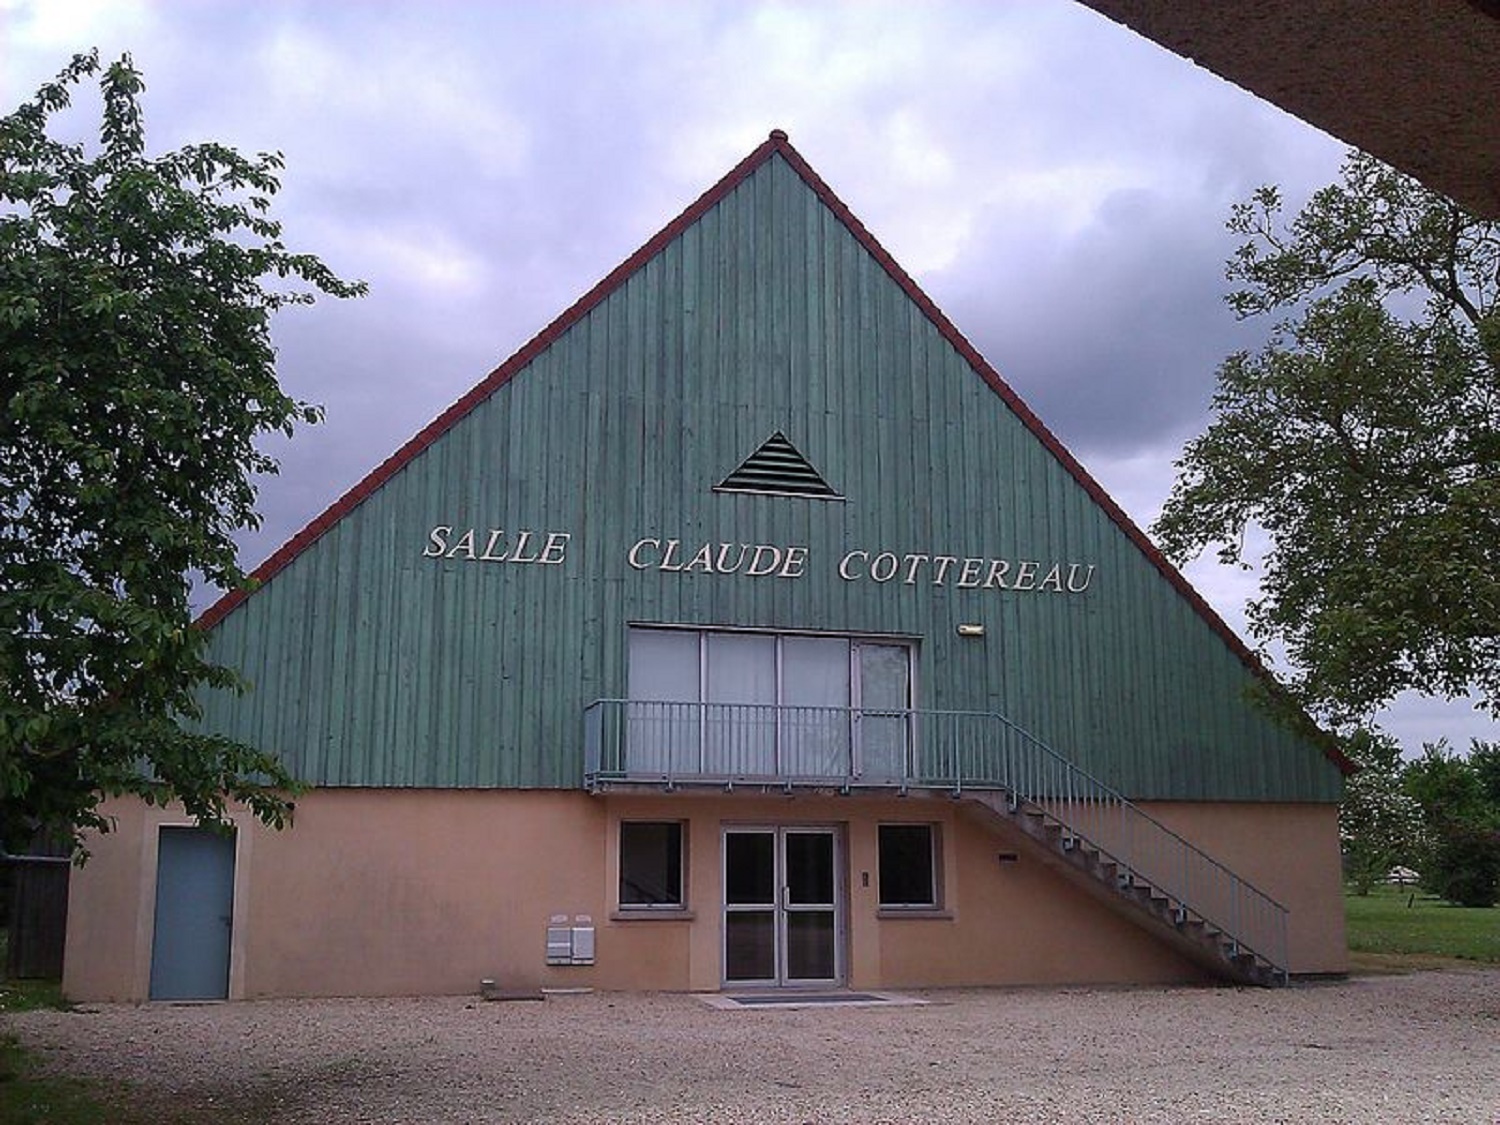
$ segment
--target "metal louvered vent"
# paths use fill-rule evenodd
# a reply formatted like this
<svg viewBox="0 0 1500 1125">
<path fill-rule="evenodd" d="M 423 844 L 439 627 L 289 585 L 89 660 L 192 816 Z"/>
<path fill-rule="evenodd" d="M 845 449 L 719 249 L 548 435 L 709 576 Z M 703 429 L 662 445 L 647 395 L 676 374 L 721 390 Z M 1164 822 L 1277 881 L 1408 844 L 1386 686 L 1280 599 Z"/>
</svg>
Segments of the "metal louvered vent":
<svg viewBox="0 0 1500 1125">
<path fill-rule="evenodd" d="M 715 487 L 715 491 L 750 492 L 827 499 L 844 499 L 822 477 L 782 433 L 778 430 L 733 472 Z"/>
</svg>

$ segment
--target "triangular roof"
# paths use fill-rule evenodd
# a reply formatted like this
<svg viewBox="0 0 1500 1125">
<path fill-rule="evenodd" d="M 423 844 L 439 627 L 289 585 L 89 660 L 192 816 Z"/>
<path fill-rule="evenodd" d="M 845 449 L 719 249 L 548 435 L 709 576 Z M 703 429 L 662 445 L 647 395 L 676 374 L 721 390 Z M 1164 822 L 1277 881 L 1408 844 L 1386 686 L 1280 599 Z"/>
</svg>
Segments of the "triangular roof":
<svg viewBox="0 0 1500 1125">
<path fill-rule="evenodd" d="M 1254 674 L 1276 683 L 1265 666 L 1077 460 L 839 198 L 791 144 L 786 133 L 778 128 L 728 173 L 547 326 L 328 507 L 250 573 L 256 587 L 270 581 L 317 540 L 530 363 L 773 157 L 781 157 L 983 380 L 1205 622 Z M 242 589 L 226 593 L 198 618 L 199 628 L 212 629 L 255 591 Z M 1353 764 L 1328 739 L 1322 749 L 1345 773 L 1352 772 Z"/>
</svg>

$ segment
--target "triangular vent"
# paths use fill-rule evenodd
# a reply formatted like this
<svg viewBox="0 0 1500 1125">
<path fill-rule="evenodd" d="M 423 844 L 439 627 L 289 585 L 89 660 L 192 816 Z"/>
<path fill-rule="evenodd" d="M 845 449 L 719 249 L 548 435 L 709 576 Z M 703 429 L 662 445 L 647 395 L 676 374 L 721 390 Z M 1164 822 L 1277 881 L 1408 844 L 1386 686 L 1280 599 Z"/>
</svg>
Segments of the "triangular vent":
<svg viewBox="0 0 1500 1125">
<path fill-rule="evenodd" d="M 715 487 L 715 491 L 727 491 L 787 495 L 826 499 L 842 499 L 783 434 L 778 430 L 733 472 Z"/>
</svg>

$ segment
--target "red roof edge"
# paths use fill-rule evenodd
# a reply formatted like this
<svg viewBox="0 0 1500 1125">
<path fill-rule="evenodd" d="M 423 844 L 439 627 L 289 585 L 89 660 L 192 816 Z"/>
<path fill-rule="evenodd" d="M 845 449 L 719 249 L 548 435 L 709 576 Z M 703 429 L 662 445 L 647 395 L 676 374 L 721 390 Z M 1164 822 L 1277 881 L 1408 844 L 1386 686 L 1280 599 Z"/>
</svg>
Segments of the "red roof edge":
<svg viewBox="0 0 1500 1125">
<path fill-rule="evenodd" d="M 998 373 L 803 158 L 780 134 L 780 153 L 794 169 L 949 342 L 1034 435 L 1217 634 L 1254 675 L 1263 678 L 1274 692 L 1285 694 L 1285 690 L 1258 657 L 1208 603 Z M 1316 739 L 1323 753 L 1347 776 L 1358 768 L 1329 737 Z"/>
<path fill-rule="evenodd" d="M 462 396 L 274 552 L 249 575 L 253 585 L 224 594 L 198 617 L 196 626 L 210 630 L 242 604 L 257 587 L 270 580 L 337 523 L 561 337 L 668 244 L 711 209 L 777 151 L 790 152 L 785 133 L 776 131 L 678 216 L 469 391 Z"/>
<path fill-rule="evenodd" d="M 780 155 L 917 306 L 976 372 L 1250 670 L 1278 692 L 1284 692 L 1275 677 L 1046 426 L 793 147 L 786 133 L 779 128 L 693 203 L 518 350 L 298 532 L 251 573 L 252 587 L 226 593 L 198 617 L 197 627 L 210 630 L 243 603 L 255 588 L 271 579 L 338 522 L 587 315 L 641 267 L 742 183 L 773 155 Z M 1347 776 L 1358 768 L 1329 738 L 1320 749 Z"/>
</svg>

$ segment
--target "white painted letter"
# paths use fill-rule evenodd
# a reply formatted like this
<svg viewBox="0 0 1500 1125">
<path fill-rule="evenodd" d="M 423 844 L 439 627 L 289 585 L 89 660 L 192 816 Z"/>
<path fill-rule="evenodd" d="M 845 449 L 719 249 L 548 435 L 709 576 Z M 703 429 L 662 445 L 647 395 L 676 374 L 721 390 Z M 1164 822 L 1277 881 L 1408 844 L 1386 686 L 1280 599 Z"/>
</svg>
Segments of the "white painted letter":
<svg viewBox="0 0 1500 1125">
<path fill-rule="evenodd" d="M 868 560 L 868 551 L 855 550 L 849 552 L 841 559 L 838 570 L 840 577 L 846 581 L 853 581 L 857 576 L 849 571 L 849 564 L 856 556 Z"/>
<path fill-rule="evenodd" d="M 690 572 L 697 568 L 706 573 L 713 573 L 713 556 L 712 545 L 705 543 L 693 556 L 691 560 L 682 568 L 686 572 Z"/>
<path fill-rule="evenodd" d="M 916 578 L 915 579 L 916 572 L 920 564 L 928 560 L 929 556 L 922 554 L 907 554 L 904 560 L 908 565 L 906 576 L 904 580 L 904 584 L 915 584 Z"/>
<path fill-rule="evenodd" d="M 650 564 L 641 560 L 639 553 L 647 544 L 660 548 L 660 539 L 646 538 L 636 542 L 629 551 L 627 558 L 628 564 L 633 568 L 639 570 L 647 569 Z"/>
<path fill-rule="evenodd" d="M 900 564 L 898 557 L 891 552 L 881 552 L 871 561 L 869 575 L 871 579 L 879 583 L 885 583 L 895 576 Z"/>
<path fill-rule="evenodd" d="M 475 559 L 475 530 L 471 527 L 447 553 L 447 558 L 452 558 L 462 552 L 470 561 Z"/>
<path fill-rule="evenodd" d="M 448 525 L 439 525 L 432 528 L 429 534 L 430 545 L 422 552 L 423 557 L 440 557 L 445 553 L 447 546 L 447 537 L 451 532 L 452 528 Z"/>
<path fill-rule="evenodd" d="M 737 572 L 744 563 L 749 546 L 744 544 L 739 545 L 739 556 L 732 566 L 726 564 L 726 556 L 733 548 L 735 544 L 725 543 L 720 545 L 714 569 L 720 574 L 731 574 Z"/>
<path fill-rule="evenodd" d="M 749 576 L 765 576 L 775 573 L 782 563 L 782 553 L 780 549 L 771 545 L 761 544 L 756 545 L 746 572 Z M 763 554 L 768 552 L 770 556 L 770 564 L 764 567 L 760 566 Z"/>
<path fill-rule="evenodd" d="M 550 532 L 548 536 L 539 560 L 541 565 L 555 565 L 562 564 L 565 560 L 566 547 L 570 539 L 570 533 Z"/>
<path fill-rule="evenodd" d="M 939 586 L 944 585 L 946 575 L 951 565 L 958 561 L 955 556 L 936 556 L 933 561 L 937 563 L 937 568 L 932 584 Z"/>
<path fill-rule="evenodd" d="M 788 578 L 797 578 L 802 576 L 809 549 L 804 546 L 788 546 L 786 550 L 784 563 L 777 577 Z"/>
<path fill-rule="evenodd" d="M 1080 568 L 1080 564 L 1070 564 L 1067 582 L 1068 591 L 1074 593 L 1081 593 L 1087 590 L 1092 578 L 1095 568 L 1095 564 L 1089 564 L 1082 585 L 1074 586 L 1074 574 Z"/>
<path fill-rule="evenodd" d="M 1054 564 L 1050 569 L 1047 574 L 1039 585 L 1037 589 L 1047 589 L 1049 588 L 1055 592 L 1061 592 L 1062 588 L 1061 573 L 1059 564 Z"/>
<path fill-rule="evenodd" d="M 1034 561 L 1023 561 L 1018 564 L 1013 588 L 1017 590 L 1032 590 L 1036 588 L 1035 577 L 1038 564 Z"/>
<path fill-rule="evenodd" d="M 984 584 L 984 588 L 990 588 L 1007 589 L 1003 579 L 1010 565 L 1008 560 L 991 560 L 989 572 Z"/>
<path fill-rule="evenodd" d="M 492 552 L 497 542 L 504 534 L 503 529 L 491 529 L 484 549 L 479 558 L 483 561 L 505 561 L 507 556 L 505 552 L 496 555 Z"/>
<path fill-rule="evenodd" d="M 962 563 L 962 567 L 957 584 L 960 588 L 974 588 L 980 585 L 979 573 L 983 566 L 985 560 L 976 558 L 965 558 Z"/>
<path fill-rule="evenodd" d="M 526 564 L 536 562 L 538 556 L 534 554 L 530 557 L 525 557 L 525 551 L 532 537 L 532 531 L 521 531 L 517 539 L 509 561 L 516 563 Z"/>
<path fill-rule="evenodd" d="M 682 563 L 676 561 L 681 540 L 672 539 L 667 541 L 665 554 L 658 567 L 658 570 L 674 572 L 683 570 Z"/>
</svg>

